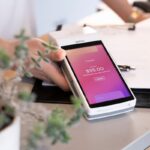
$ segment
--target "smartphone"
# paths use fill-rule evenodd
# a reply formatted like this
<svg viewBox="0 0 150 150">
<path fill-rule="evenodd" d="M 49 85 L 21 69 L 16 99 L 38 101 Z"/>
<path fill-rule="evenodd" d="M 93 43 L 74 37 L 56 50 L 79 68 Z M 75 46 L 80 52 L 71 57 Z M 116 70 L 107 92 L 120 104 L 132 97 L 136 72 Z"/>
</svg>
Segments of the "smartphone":
<svg viewBox="0 0 150 150">
<path fill-rule="evenodd" d="M 67 51 L 67 55 L 62 64 L 62 69 L 69 84 L 71 89 L 75 96 L 77 96 L 81 98 L 83 102 L 82 102 L 85 109 L 87 119 L 89 120 L 102 118 L 119 114 L 131 111 L 135 108 L 136 101 L 135 97 L 130 89 L 127 85 L 114 61 L 107 50 L 102 41 L 92 41 L 90 42 L 85 42 L 63 46 L 61 47 Z"/>
</svg>

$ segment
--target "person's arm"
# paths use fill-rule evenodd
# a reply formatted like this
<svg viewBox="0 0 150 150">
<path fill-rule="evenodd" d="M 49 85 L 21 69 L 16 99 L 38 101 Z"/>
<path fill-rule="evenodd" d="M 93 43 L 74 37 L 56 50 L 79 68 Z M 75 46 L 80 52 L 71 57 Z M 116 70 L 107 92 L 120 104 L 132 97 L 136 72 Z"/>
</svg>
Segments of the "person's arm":
<svg viewBox="0 0 150 150">
<path fill-rule="evenodd" d="M 138 10 L 134 10 L 133 7 L 129 4 L 127 0 L 102 0 L 113 10 L 126 22 L 133 22 L 135 23 L 141 21 L 145 19 L 150 18 L 150 14 L 147 14 L 143 12 Z"/>
</svg>

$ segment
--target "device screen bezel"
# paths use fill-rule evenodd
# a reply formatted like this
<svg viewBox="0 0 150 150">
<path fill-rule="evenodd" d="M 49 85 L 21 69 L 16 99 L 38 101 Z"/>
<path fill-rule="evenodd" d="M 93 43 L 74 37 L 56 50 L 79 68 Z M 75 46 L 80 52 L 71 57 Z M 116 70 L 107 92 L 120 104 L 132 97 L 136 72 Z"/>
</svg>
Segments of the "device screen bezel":
<svg viewBox="0 0 150 150">
<path fill-rule="evenodd" d="M 75 44 L 64 46 L 61 47 L 65 50 L 75 50 L 77 48 L 87 47 L 91 46 L 102 45 L 104 49 L 112 63 L 116 71 L 119 75 L 119 76 L 124 84 L 127 90 L 130 94 L 131 96 L 123 98 L 115 99 L 104 102 L 97 103 L 93 104 L 90 104 L 86 95 L 79 81 L 71 64 L 67 56 L 66 57 L 67 60 L 77 81 L 79 86 L 80 86 L 82 92 L 84 96 L 85 97 L 88 104 L 91 108 L 101 107 L 104 106 L 116 104 L 128 101 L 134 100 L 134 97 L 132 93 L 128 87 L 125 81 L 121 75 L 113 60 L 108 52 L 106 48 L 102 42 L 103 41 L 98 40 L 100 41 L 94 41 L 82 43 Z"/>
</svg>

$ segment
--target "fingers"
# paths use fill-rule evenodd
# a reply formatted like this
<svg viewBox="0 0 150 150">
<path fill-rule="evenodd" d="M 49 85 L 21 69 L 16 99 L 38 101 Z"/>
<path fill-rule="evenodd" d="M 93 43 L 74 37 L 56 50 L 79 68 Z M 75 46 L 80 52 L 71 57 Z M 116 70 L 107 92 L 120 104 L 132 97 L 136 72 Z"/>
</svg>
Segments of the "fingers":
<svg viewBox="0 0 150 150">
<path fill-rule="evenodd" d="M 42 44 L 43 41 L 37 38 L 33 38 L 33 39 L 27 41 L 28 46 L 31 51 L 30 52 L 34 54 L 36 54 L 38 50 L 43 51 L 45 50 L 45 48 Z"/>
<path fill-rule="evenodd" d="M 55 46 L 58 46 L 58 44 L 55 38 L 48 34 L 44 34 L 46 35 L 43 35 L 38 38 L 37 39 L 41 41 L 43 43 L 44 42 L 45 43 L 51 41 L 51 44 Z"/>
<path fill-rule="evenodd" d="M 42 60 L 40 63 L 41 68 L 37 69 L 37 68 L 32 70 L 32 74 L 36 77 L 43 80 L 47 81 L 51 80 L 57 85 L 64 90 L 69 90 L 69 87 L 66 81 L 66 80 L 61 72 L 57 66 L 52 62 L 48 63 Z M 38 39 L 33 39 L 29 41 L 27 43 L 31 50 L 31 54 L 30 52 L 31 57 L 32 57 L 36 59 L 38 58 L 37 52 L 39 51 L 37 50 L 45 50 L 44 46 L 42 44 L 42 40 Z M 64 50 L 60 49 L 56 51 L 51 51 L 49 58 L 54 61 L 60 61 L 64 59 L 66 55 L 66 52 Z"/>
<path fill-rule="evenodd" d="M 145 19 L 149 19 L 150 17 L 150 13 L 145 13 Z"/>
<path fill-rule="evenodd" d="M 35 69 L 30 70 L 30 71 L 34 77 L 35 77 L 41 80 L 48 81 L 48 79 L 43 72 L 39 69 L 33 68 Z"/>
<path fill-rule="evenodd" d="M 55 51 L 51 51 L 50 55 L 50 59 L 54 61 L 61 61 L 65 58 L 66 54 L 66 51 L 62 49 L 59 49 Z"/>
<path fill-rule="evenodd" d="M 40 50 L 44 51 L 45 49 L 45 47 L 41 44 L 45 42 L 44 41 L 40 39 L 36 38 L 33 39 L 28 41 L 28 45 L 30 48 L 31 50 L 32 48 L 32 52 L 36 52 L 36 54 L 38 50 Z M 54 61 L 60 61 L 64 59 L 66 55 L 66 51 L 62 49 L 59 49 L 55 51 L 51 51 L 50 54 L 49 58 Z"/>
<path fill-rule="evenodd" d="M 59 69 L 53 62 L 49 63 L 47 63 L 43 61 L 42 60 L 40 64 L 41 66 L 41 70 L 45 76 L 46 78 L 46 80 L 51 80 L 57 85 L 61 88 L 66 91 L 69 90 L 69 87 L 65 78 Z"/>
</svg>

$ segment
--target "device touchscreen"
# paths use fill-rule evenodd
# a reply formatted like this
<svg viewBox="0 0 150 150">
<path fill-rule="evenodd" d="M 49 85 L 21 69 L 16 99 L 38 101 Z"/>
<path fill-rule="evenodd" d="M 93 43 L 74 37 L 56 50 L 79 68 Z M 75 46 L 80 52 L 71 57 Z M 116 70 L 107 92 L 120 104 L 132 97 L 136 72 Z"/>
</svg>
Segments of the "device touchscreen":
<svg viewBox="0 0 150 150">
<path fill-rule="evenodd" d="M 82 91 L 86 99 L 90 106 L 90 107 L 103 106 L 121 102 L 128 101 L 134 99 L 132 94 L 128 88 L 125 82 L 121 76 L 119 72 L 109 54 L 104 46 L 101 41 L 97 41 L 95 42 L 85 43 L 74 46 L 62 47 L 67 50 L 67 59 L 71 67 L 79 85 L 80 85 Z"/>
</svg>

